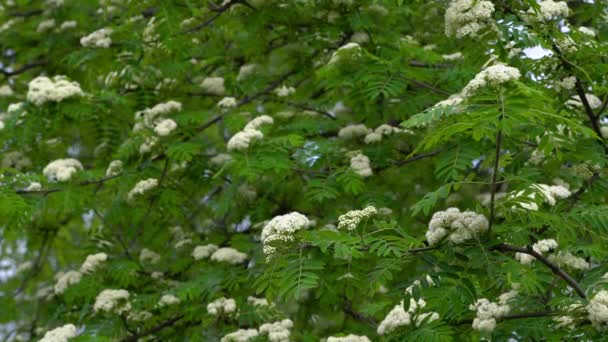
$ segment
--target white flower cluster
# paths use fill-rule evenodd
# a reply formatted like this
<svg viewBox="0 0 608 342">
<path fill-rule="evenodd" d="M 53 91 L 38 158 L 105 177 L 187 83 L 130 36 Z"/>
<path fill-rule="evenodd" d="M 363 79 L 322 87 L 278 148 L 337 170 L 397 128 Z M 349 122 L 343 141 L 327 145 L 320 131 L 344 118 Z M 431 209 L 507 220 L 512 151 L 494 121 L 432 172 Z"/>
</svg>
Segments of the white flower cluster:
<svg viewBox="0 0 608 342">
<path fill-rule="evenodd" d="M 165 119 L 160 121 L 156 124 L 156 125 L 154 129 L 155 133 L 160 136 L 166 136 L 170 134 L 173 130 L 177 128 L 177 124 L 174 120 L 170 119 Z"/>
<path fill-rule="evenodd" d="M 562 185 L 555 185 L 539 184 L 541 183 L 532 185 L 528 191 L 520 191 L 510 196 L 511 199 L 514 199 L 518 202 L 517 205 L 522 208 L 528 210 L 537 211 L 539 208 L 536 202 L 538 195 L 545 202 L 552 206 L 556 205 L 556 199 L 562 199 L 567 198 L 572 194 L 567 188 Z M 525 197 L 521 197 L 524 193 L 529 191 L 533 191 Z"/>
<path fill-rule="evenodd" d="M 293 87 L 289 87 L 284 85 L 280 87 L 276 89 L 275 88 L 275 92 L 278 97 L 286 97 L 296 92 L 295 88 Z"/>
<path fill-rule="evenodd" d="M 259 333 L 268 335 L 268 340 L 271 342 L 289 342 L 290 331 L 293 326 L 293 322 L 289 319 L 284 319 L 284 320 L 271 323 L 265 323 L 259 327 Z"/>
<path fill-rule="evenodd" d="M 460 38 L 467 36 L 476 37 L 482 30 L 493 26 L 492 15 L 495 9 L 491 1 L 457 0 L 453 0 L 450 4 L 445 14 L 445 34 L 450 37 L 454 36 Z"/>
<path fill-rule="evenodd" d="M 225 92 L 224 79 L 221 77 L 208 77 L 204 79 L 200 85 L 206 93 L 213 95 L 222 96 L 226 93 Z"/>
<path fill-rule="evenodd" d="M 146 311 L 132 311 L 128 313 L 127 319 L 130 321 L 137 322 L 141 322 L 146 321 L 153 317 L 153 313 Z"/>
<path fill-rule="evenodd" d="M 26 96 L 27 100 L 37 106 L 39 106 L 47 102 L 60 102 L 68 98 L 76 96 L 83 96 L 84 94 L 80 86 L 77 82 L 68 80 L 65 76 L 57 75 L 52 78 L 52 79 L 45 76 L 38 76 L 28 83 L 28 91 Z M 9 112 L 11 111 L 9 106 Z"/>
<path fill-rule="evenodd" d="M 496 64 L 486 68 L 480 72 L 467 84 L 463 90 L 464 96 L 469 96 L 478 90 L 485 87 L 500 85 L 520 78 L 522 73 L 516 68 L 501 64 Z"/>
<path fill-rule="evenodd" d="M 351 37 L 351 41 L 358 44 L 364 44 L 368 42 L 369 42 L 370 38 L 368 34 L 366 32 L 360 31 L 359 32 L 355 32 Z"/>
<path fill-rule="evenodd" d="M 4 156 L 0 165 L 4 168 L 14 168 L 18 170 L 22 170 L 22 169 L 30 167 L 32 163 L 29 158 L 18 151 L 11 151 L 13 152 L 4 153 Z"/>
<path fill-rule="evenodd" d="M 56 23 L 54 19 L 49 19 L 41 21 L 37 27 L 36 32 L 38 32 L 40 33 L 48 30 L 52 28 L 56 25 Z"/>
<path fill-rule="evenodd" d="M 77 336 L 77 328 L 72 324 L 67 324 L 65 325 L 46 332 L 43 338 L 38 342 L 67 342 L 69 339 Z"/>
<path fill-rule="evenodd" d="M 555 87 L 558 92 L 561 89 L 570 90 L 574 89 L 574 88 L 576 84 L 576 77 L 574 76 L 569 76 L 571 77 L 566 77 L 559 81 L 555 81 Z M 580 101 L 577 103 L 580 104 Z"/>
<path fill-rule="evenodd" d="M 77 22 L 75 21 L 64 21 L 60 26 L 58 30 L 60 32 L 64 31 L 68 29 L 74 28 L 77 26 Z"/>
<path fill-rule="evenodd" d="M 365 124 L 350 124 L 340 129 L 338 133 L 338 137 L 342 138 L 347 139 L 355 138 L 367 135 L 367 134 L 372 133 L 372 130 L 364 125 Z"/>
<path fill-rule="evenodd" d="M 429 228 L 426 234 L 426 238 L 430 245 L 434 245 L 449 234 L 449 240 L 455 243 L 461 243 L 467 240 L 477 237 L 483 232 L 487 230 L 489 225 L 488 221 L 484 215 L 469 211 L 460 212 L 459 208 L 450 208 L 445 211 L 436 212 L 432 217 L 429 223 Z"/>
<path fill-rule="evenodd" d="M 589 105 L 592 109 L 596 109 L 601 108 L 603 104 L 601 99 L 598 97 L 592 94 L 585 94 L 585 98 L 587 99 Z M 581 99 L 579 95 L 574 95 L 571 99 L 567 100 L 565 104 L 570 107 L 572 108 L 576 107 L 580 108 L 584 107 Z"/>
<path fill-rule="evenodd" d="M 148 191 L 157 187 L 158 185 L 158 180 L 154 178 L 150 178 L 145 180 L 140 181 L 135 185 L 133 189 L 130 190 L 127 196 L 128 200 L 131 201 L 137 195 L 142 195 Z"/>
<path fill-rule="evenodd" d="M 93 272 L 104 265 L 107 260 L 108 257 L 106 253 L 95 253 L 97 254 L 92 254 L 87 256 L 84 262 L 81 266 L 80 268 L 80 272 L 84 274 Z"/>
<path fill-rule="evenodd" d="M 556 254 L 551 254 L 548 258 L 548 260 L 560 266 L 567 266 L 574 269 L 585 270 L 589 269 L 590 265 L 584 258 L 578 257 L 569 252 L 559 252 Z"/>
<path fill-rule="evenodd" d="M 111 37 L 110 37 L 112 33 L 112 29 L 108 28 L 103 28 L 89 34 L 89 35 L 85 36 L 80 39 L 80 42 L 83 47 L 109 48 L 112 42 Z"/>
<path fill-rule="evenodd" d="M 562 1 L 545 0 L 539 3 L 540 9 L 539 18 L 546 21 L 552 20 L 561 17 L 567 17 L 569 14 L 569 9 L 567 3 Z M 532 8 L 527 12 L 534 13 L 534 10 Z"/>
<path fill-rule="evenodd" d="M 339 337 L 331 337 L 327 338 L 327 342 L 371 342 L 371 340 L 366 336 L 361 336 L 352 334 L 348 334 L 350 335 Z"/>
<path fill-rule="evenodd" d="M 255 73 L 258 66 L 257 64 L 246 64 L 242 66 L 241 66 L 238 74 L 236 80 L 239 82 L 246 80 L 247 78 Z"/>
<path fill-rule="evenodd" d="M 587 303 L 586 309 L 588 313 L 588 317 L 594 327 L 599 330 L 605 330 L 608 326 L 608 291 L 604 290 L 600 290 L 590 301 L 588 305 Z"/>
<path fill-rule="evenodd" d="M 161 256 L 153 251 L 147 248 L 143 248 L 140 252 L 140 254 L 139 259 L 141 263 L 148 264 L 155 264 L 159 262 L 161 258 Z"/>
<path fill-rule="evenodd" d="M 424 308 L 426 306 L 426 302 L 420 297 L 417 301 L 410 297 L 410 302 L 408 311 L 405 311 L 404 302 L 402 301 L 391 310 L 377 328 L 377 333 L 380 335 L 390 334 L 401 326 L 406 326 L 411 324 L 413 316 L 416 316 L 415 322 L 416 326 L 420 325 L 425 318 L 429 322 L 439 319 L 439 315 L 435 312 L 421 313 L 415 313 L 420 309 Z"/>
<path fill-rule="evenodd" d="M 338 217 L 339 224 L 338 222 L 338 229 L 345 229 L 352 230 L 356 229 L 359 224 L 363 221 L 378 213 L 378 210 L 373 206 L 369 206 L 361 210 L 352 210 Z"/>
<path fill-rule="evenodd" d="M 339 61 L 342 57 L 343 56 L 347 55 L 352 54 L 352 56 L 356 56 L 360 55 L 362 50 L 359 44 L 358 44 L 354 42 L 351 42 L 344 45 L 339 48 L 333 53 L 329 62 L 330 65 L 335 63 Z"/>
<path fill-rule="evenodd" d="M 574 328 L 574 318 L 570 315 L 566 316 L 557 316 L 553 317 L 553 321 L 557 323 L 553 326 L 557 329 L 562 328 L 570 328 L 568 329 Z M 564 311 L 571 314 L 572 313 L 580 309 L 584 309 L 583 305 L 579 303 L 575 303 L 567 306 L 563 311 Z"/>
<path fill-rule="evenodd" d="M 162 116 L 171 112 L 180 111 L 182 110 L 182 103 L 172 100 L 167 102 L 158 104 L 151 108 L 147 108 L 141 111 L 135 112 L 135 125 L 132 127 L 134 132 L 138 131 L 144 128 L 149 128 L 154 129 L 155 133 L 160 136 L 168 136 L 173 130 L 177 128 L 177 124 L 174 120 L 162 118 Z"/>
<path fill-rule="evenodd" d="M 273 118 L 267 115 L 261 115 L 249 121 L 246 125 L 243 130 L 245 131 L 250 130 L 258 130 L 261 126 L 267 124 L 271 126 L 274 122 Z"/>
<path fill-rule="evenodd" d="M 241 252 L 233 248 L 228 247 L 220 248 L 211 255 L 210 259 L 214 261 L 221 262 L 229 263 L 234 265 L 243 263 L 247 258 L 247 254 Z"/>
<path fill-rule="evenodd" d="M 383 124 L 378 126 L 374 131 L 369 133 L 365 136 L 364 141 L 367 144 L 369 144 L 381 141 L 384 136 L 388 136 L 395 133 L 399 133 L 404 132 L 404 130 L 387 124 Z"/>
<path fill-rule="evenodd" d="M 131 309 L 131 305 L 129 299 L 130 294 L 127 290 L 121 289 L 116 290 L 114 289 L 106 289 L 101 292 L 97 296 L 94 304 L 94 308 L 95 312 L 103 311 L 108 313 L 112 312 L 117 314 L 121 314 L 127 312 Z"/>
<path fill-rule="evenodd" d="M 252 305 L 255 306 L 261 306 L 266 307 L 270 305 L 266 298 L 258 298 L 250 296 L 247 298 L 247 302 Z"/>
<path fill-rule="evenodd" d="M 235 331 L 224 336 L 220 341 L 221 342 L 246 342 L 259 336 L 259 333 L 257 329 L 240 329 L 236 331 Z"/>
<path fill-rule="evenodd" d="M 113 160 L 109 165 L 105 173 L 106 177 L 112 177 L 120 175 L 123 171 L 123 164 L 121 160 Z"/>
<path fill-rule="evenodd" d="M 2 85 L 4 86 L 0 86 L 0 97 L 8 97 L 14 95 L 14 93 L 12 89 L 9 85 Z"/>
<path fill-rule="evenodd" d="M 473 329 L 484 332 L 490 332 L 494 330 L 497 324 L 496 319 L 500 318 L 506 315 L 510 312 L 510 307 L 507 305 L 502 305 L 498 303 L 491 302 L 485 298 L 482 298 L 477 300 L 474 304 L 470 305 L 470 310 L 476 311 L 476 317 L 474 320 L 472 325 Z"/>
<path fill-rule="evenodd" d="M 237 133 L 231 137 L 227 144 L 227 149 L 230 151 L 242 151 L 248 149 L 251 143 L 256 140 L 260 140 L 264 137 L 263 133 L 258 130 L 244 130 L 246 131 L 241 131 Z"/>
<path fill-rule="evenodd" d="M 248 149 L 250 145 L 253 141 L 262 139 L 264 137 L 263 133 L 259 129 L 261 125 L 268 124 L 273 124 L 274 122 L 271 116 L 263 115 L 253 119 L 247 123 L 244 129 L 231 137 L 227 144 L 227 149 L 230 151 L 242 151 Z"/>
<path fill-rule="evenodd" d="M 237 308 L 236 304 L 235 299 L 222 297 L 215 300 L 207 305 L 207 310 L 208 314 L 213 315 L 220 315 L 224 314 L 228 315 L 236 312 Z"/>
<path fill-rule="evenodd" d="M 461 52 L 454 52 L 456 53 L 448 54 L 443 54 L 442 57 L 444 60 L 449 61 L 453 61 L 457 60 L 462 59 L 463 55 Z"/>
<path fill-rule="evenodd" d="M 70 158 L 60 159 L 51 162 L 43 169 L 43 173 L 49 181 L 59 181 L 61 182 L 70 180 L 73 175 L 79 171 L 83 170 L 83 166 L 78 160 Z"/>
<path fill-rule="evenodd" d="M 373 174 L 373 170 L 371 169 L 370 162 L 369 158 L 365 155 L 361 153 L 358 153 L 350 158 L 350 168 L 357 174 L 363 177 L 368 177 Z"/>
<path fill-rule="evenodd" d="M 596 32 L 591 28 L 586 27 L 582 26 L 578 28 L 578 31 L 582 33 L 583 34 L 593 37 L 597 36 L 596 35 Z"/>
<path fill-rule="evenodd" d="M 202 245 L 196 246 L 192 252 L 192 256 L 195 260 L 199 260 L 204 259 L 209 257 L 215 252 L 218 250 L 218 246 L 217 246 L 213 244 L 208 244 L 206 245 Z"/>
<path fill-rule="evenodd" d="M 231 155 L 224 153 L 219 153 L 208 160 L 211 164 L 221 166 L 233 161 L 233 159 Z"/>
<path fill-rule="evenodd" d="M 160 307 L 167 306 L 175 305 L 180 303 L 180 299 L 175 296 L 171 294 L 166 294 L 162 296 L 159 301 L 158 304 Z"/>
<path fill-rule="evenodd" d="M 238 106 L 238 102 L 237 102 L 236 98 L 232 97 L 225 97 L 217 103 L 218 107 L 223 108 L 234 108 Z"/>
<path fill-rule="evenodd" d="M 552 239 L 544 239 L 536 242 L 532 245 L 533 250 L 540 254 L 541 254 L 555 250 L 558 246 L 557 240 Z M 536 258 L 529 254 L 525 253 L 521 253 L 517 252 L 519 253 L 515 253 L 515 258 L 523 264 L 529 264 L 533 262 Z"/>
<path fill-rule="evenodd" d="M 80 282 L 82 275 L 79 271 L 69 271 L 64 273 L 60 272 L 55 275 L 56 282 L 54 286 L 54 290 L 55 294 L 61 294 L 65 292 L 69 286 L 74 285 Z"/>
<path fill-rule="evenodd" d="M 290 212 L 292 213 L 277 216 L 270 220 L 264 227 L 261 234 L 261 240 L 264 246 L 263 250 L 268 259 L 277 253 L 279 247 L 287 247 L 287 245 L 295 240 L 294 234 L 299 230 L 308 228 L 311 224 L 311 223 L 307 217 L 297 212 Z"/>
</svg>

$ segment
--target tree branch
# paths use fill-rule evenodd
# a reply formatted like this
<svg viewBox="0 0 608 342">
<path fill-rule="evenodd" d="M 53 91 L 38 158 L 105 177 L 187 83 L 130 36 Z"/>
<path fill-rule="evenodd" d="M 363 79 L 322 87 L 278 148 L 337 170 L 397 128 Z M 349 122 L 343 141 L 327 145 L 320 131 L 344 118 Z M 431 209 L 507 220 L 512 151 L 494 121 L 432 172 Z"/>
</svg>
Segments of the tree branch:
<svg viewBox="0 0 608 342">
<path fill-rule="evenodd" d="M 409 65 L 413 67 L 426 68 L 439 68 L 444 69 L 453 67 L 453 65 L 452 64 L 444 63 L 440 63 L 434 64 L 417 61 L 412 59 L 409 63 Z"/>
<path fill-rule="evenodd" d="M 297 72 L 294 71 L 289 71 L 276 79 L 260 91 L 250 95 L 247 95 L 238 101 L 236 108 L 240 107 L 247 104 L 264 95 L 269 93 L 273 90 L 280 84 L 284 81 L 291 76 Z M 215 116 L 210 119 L 197 128 L 197 132 L 201 132 L 218 122 L 227 114 L 223 113 Z"/>
<path fill-rule="evenodd" d="M 49 188 L 51 189 L 32 190 L 20 189 L 15 191 L 16 194 L 38 194 L 45 195 L 56 192 L 62 191 L 65 189 L 55 188 Z M 122 172 L 121 174 L 112 176 L 105 177 L 97 180 L 88 180 L 82 181 L 78 183 L 79 186 L 98 185 L 102 184 L 108 181 L 122 176 L 123 174 Z"/>
<path fill-rule="evenodd" d="M 496 186 L 497 176 L 499 169 L 500 154 L 502 141 L 502 128 L 499 126 L 497 133 L 496 135 L 495 158 L 491 181 L 490 206 L 490 213 L 488 229 L 488 236 L 491 236 L 491 232 L 492 228 L 495 218 L 495 202 Z M 499 99 L 501 108 L 499 120 L 499 125 L 501 123 L 504 116 L 504 103 L 502 89 L 500 91 Z"/>
<path fill-rule="evenodd" d="M 536 251 L 530 246 L 524 247 L 519 247 L 506 244 L 500 244 L 492 248 L 492 250 L 497 250 L 503 252 L 513 252 L 524 253 L 532 256 L 538 260 L 546 266 L 555 274 L 561 278 L 572 287 L 575 291 L 581 298 L 586 299 L 587 297 L 585 292 L 577 281 L 564 271 L 556 265 L 551 262 L 541 254 Z"/>
<path fill-rule="evenodd" d="M 172 326 L 179 321 L 184 318 L 184 315 L 180 315 L 178 316 L 163 322 L 154 327 L 151 328 L 140 333 L 131 335 L 126 337 L 121 340 L 123 342 L 136 342 L 140 339 L 147 336 L 160 332 L 164 329 Z"/>
<path fill-rule="evenodd" d="M 395 165 L 399 166 L 407 164 L 423 159 L 434 156 L 440 153 L 443 150 L 438 150 L 430 152 L 419 154 L 406 159 L 402 160 L 396 162 Z"/>
<path fill-rule="evenodd" d="M 0 69 L 0 73 L 2 73 L 5 77 L 9 77 L 17 75 L 27 71 L 34 68 L 46 65 L 47 62 L 43 60 L 39 61 L 37 61 L 28 63 L 24 65 L 20 68 L 10 71 L 5 69 L 5 68 Z"/>
</svg>

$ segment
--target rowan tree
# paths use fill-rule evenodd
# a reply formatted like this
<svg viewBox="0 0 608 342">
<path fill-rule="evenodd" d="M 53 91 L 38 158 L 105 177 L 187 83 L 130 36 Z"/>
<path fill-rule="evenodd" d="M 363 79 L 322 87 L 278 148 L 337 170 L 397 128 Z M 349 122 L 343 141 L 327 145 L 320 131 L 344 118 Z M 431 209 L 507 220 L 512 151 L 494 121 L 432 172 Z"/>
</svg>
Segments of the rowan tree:
<svg viewBox="0 0 608 342">
<path fill-rule="evenodd" d="M 0 5 L 0 251 L 1 262 L 0 335 L 5 341 L 353 341 L 601 341 L 608 327 L 607 123 L 605 110 L 608 105 L 608 5 L 607 1 L 463 0 L 236 0 L 214 1 L 172 0 L 3 0 Z"/>
</svg>

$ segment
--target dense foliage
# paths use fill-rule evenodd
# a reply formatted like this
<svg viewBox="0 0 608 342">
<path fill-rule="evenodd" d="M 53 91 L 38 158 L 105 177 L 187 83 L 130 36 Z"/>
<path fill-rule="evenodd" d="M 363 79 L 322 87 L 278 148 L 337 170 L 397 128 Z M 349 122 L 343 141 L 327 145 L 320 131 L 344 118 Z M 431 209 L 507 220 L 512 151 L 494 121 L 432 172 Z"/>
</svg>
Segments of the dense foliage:
<svg viewBox="0 0 608 342">
<path fill-rule="evenodd" d="M 463 0 L 227 0 L 223 2 L 183 0 L 3 0 L 0 6 L 0 264 L 3 268 L 0 291 L 0 335 L 4 340 L 83 341 L 349 341 L 602 340 L 608 325 L 607 127 L 602 126 L 608 101 L 608 5 L 607 1 Z"/>
</svg>

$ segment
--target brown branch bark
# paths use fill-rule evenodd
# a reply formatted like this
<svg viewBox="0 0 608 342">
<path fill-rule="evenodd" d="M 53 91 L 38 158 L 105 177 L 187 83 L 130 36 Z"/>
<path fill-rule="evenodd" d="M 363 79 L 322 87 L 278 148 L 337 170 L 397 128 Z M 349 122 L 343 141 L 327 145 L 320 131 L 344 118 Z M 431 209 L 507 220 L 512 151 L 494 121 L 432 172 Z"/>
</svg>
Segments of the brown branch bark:
<svg viewBox="0 0 608 342">
<path fill-rule="evenodd" d="M 37 61 L 28 63 L 17 69 L 9 71 L 9 70 L 4 69 L 0 69 L 0 73 L 2 73 L 5 77 L 9 77 L 17 75 L 27 71 L 34 68 L 39 67 L 46 65 L 46 61 L 42 60 L 41 61 Z"/>
<path fill-rule="evenodd" d="M 541 254 L 537 252 L 530 246 L 524 247 L 519 247 L 506 244 L 499 244 L 491 249 L 496 250 L 503 252 L 516 252 L 528 254 L 532 256 L 538 260 L 546 266 L 556 275 L 561 278 L 569 285 L 570 285 L 581 298 L 586 299 L 587 297 L 584 291 L 578 282 L 567 273 L 551 262 Z"/>
<path fill-rule="evenodd" d="M 147 336 L 160 332 L 166 328 L 171 327 L 184 318 L 184 315 L 180 315 L 178 316 L 163 322 L 154 327 L 151 328 L 140 333 L 131 335 L 126 337 L 121 340 L 123 342 L 136 342 L 140 339 Z"/>
</svg>

